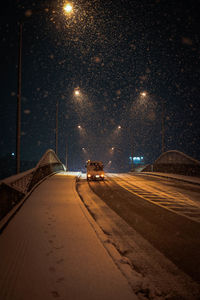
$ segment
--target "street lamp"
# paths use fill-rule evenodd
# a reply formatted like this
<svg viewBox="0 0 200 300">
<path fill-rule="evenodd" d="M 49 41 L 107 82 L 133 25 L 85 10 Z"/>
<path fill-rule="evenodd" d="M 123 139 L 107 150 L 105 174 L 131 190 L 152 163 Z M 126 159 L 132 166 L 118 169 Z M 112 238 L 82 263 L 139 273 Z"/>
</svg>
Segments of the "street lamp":
<svg viewBox="0 0 200 300">
<path fill-rule="evenodd" d="M 73 93 L 76 98 L 80 98 L 82 96 L 81 92 L 79 88 L 75 88 L 74 91 L 74 93 Z"/>
<path fill-rule="evenodd" d="M 146 97 L 147 93 L 145 92 L 141 92 L 140 95 L 144 97 Z"/>
<path fill-rule="evenodd" d="M 20 173 L 20 163 L 21 133 L 21 76 L 22 54 L 22 29 L 23 31 L 22 21 L 20 21 L 19 26 L 19 32 L 18 61 L 18 83 L 17 102 L 17 109 L 16 128 L 16 173 Z M 56 107 L 56 155 L 58 151 L 58 102 L 57 100 Z M 68 3 L 67 2 L 63 8 L 66 14 L 70 14 L 73 12 L 73 8 L 72 4 Z M 31 16 L 31 15 L 30 11 L 26 16 Z"/>
<path fill-rule="evenodd" d="M 68 150 L 67 139 L 66 141 L 66 151 L 65 155 L 66 163 L 66 171 L 68 171 Z"/>
<path fill-rule="evenodd" d="M 67 139 L 66 141 L 66 151 L 65 155 L 66 165 L 66 171 L 68 171 L 68 150 Z M 80 125 L 79 125 L 74 128 L 79 128 L 77 129 L 81 130 L 84 128 Z M 85 154 L 87 152 L 86 148 L 82 147 L 82 150 Z"/>
<path fill-rule="evenodd" d="M 72 4 L 68 3 L 66 3 L 63 8 L 66 13 L 69 14 L 73 11 L 73 7 Z"/>
<path fill-rule="evenodd" d="M 131 156 L 131 171 L 133 171 L 134 166 L 133 162 L 134 150 L 134 135 L 132 131 L 133 131 L 130 120 L 129 121 L 129 136 L 130 140 Z"/>
<path fill-rule="evenodd" d="M 105 170 L 108 166 L 108 169 L 111 165 L 112 161 L 110 159 L 110 162 L 109 160 L 107 164 L 105 164 L 104 168 Z"/>
<path fill-rule="evenodd" d="M 18 84 L 17 103 L 17 113 L 16 140 L 16 173 L 20 173 L 20 151 L 21 133 L 21 73 L 22 55 L 22 23 L 20 23 L 19 28 L 19 41 L 18 60 Z"/>
<path fill-rule="evenodd" d="M 164 101 L 160 96 L 161 104 L 161 111 L 162 109 L 161 116 L 162 120 L 161 121 L 161 129 L 162 127 L 161 132 L 161 152 L 164 153 L 165 149 L 165 121 L 164 123 L 165 116 L 165 112 Z M 142 97 L 146 97 L 147 96 L 147 92 L 143 91 L 145 92 L 141 92 L 140 94 Z"/>
<path fill-rule="evenodd" d="M 58 100 L 57 98 L 56 105 L 56 133 L 55 140 L 56 138 L 55 143 L 55 151 L 57 156 L 58 154 Z"/>
<path fill-rule="evenodd" d="M 88 152 L 87 149 L 88 148 L 83 147 L 82 146 L 82 150 L 85 156 Z"/>
<path fill-rule="evenodd" d="M 75 90 L 74 94 L 76 95 L 74 96 L 80 96 L 80 91 L 79 90 Z"/>
<path fill-rule="evenodd" d="M 121 153 L 123 153 L 123 150 L 120 148 L 116 147 L 112 147 L 111 150 L 114 151 L 115 150 Z"/>
<path fill-rule="evenodd" d="M 165 116 L 164 101 L 161 97 L 162 112 L 162 153 L 164 153 L 165 149 L 165 137 L 164 139 L 165 135 L 165 125 L 164 120 Z"/>
<path fill-rule="evenodd" d="M 56 127 L 55 142 L 55 150 L 57 156 L 58 154 L 58 108 L 59 104 L 57 99 L 56 104 Z M 78 88 L 74 90 L 74 95 L 77 97 L 79 97 L 81 94 L 79 89 Z M 82 129 L 82 127 L 80 125 L 76 126 L 80 129 Z"/>
</svg>

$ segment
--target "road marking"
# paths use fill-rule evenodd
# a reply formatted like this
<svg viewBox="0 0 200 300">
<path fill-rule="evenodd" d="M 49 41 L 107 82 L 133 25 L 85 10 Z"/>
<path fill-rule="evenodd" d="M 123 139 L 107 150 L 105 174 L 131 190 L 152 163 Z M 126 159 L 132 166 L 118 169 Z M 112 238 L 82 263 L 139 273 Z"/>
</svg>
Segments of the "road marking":
<svg viewBox="0 0 200 300">
<path fill-rule="evenodd" d="M 196 222 L 200 223 L 200 207 L 193 201 L 184 195 L 178 192 L 166 191 L 165 192 L 161 190 L 146 184 L 144 185 L 142 180 L 136 183 L 141 186 L 138 186 L 131 182 L 127 182 L 127 179 L 132 181 L 134 177 L 126 175 L 126 179 L 121 176 L 116 174 L 111 174 L 113 175 L 109 175 L 115 182 L 125 189 L 143 199 L 161 207 L 169 210 L 175 213 L 185 217 Z"/>
</svg>

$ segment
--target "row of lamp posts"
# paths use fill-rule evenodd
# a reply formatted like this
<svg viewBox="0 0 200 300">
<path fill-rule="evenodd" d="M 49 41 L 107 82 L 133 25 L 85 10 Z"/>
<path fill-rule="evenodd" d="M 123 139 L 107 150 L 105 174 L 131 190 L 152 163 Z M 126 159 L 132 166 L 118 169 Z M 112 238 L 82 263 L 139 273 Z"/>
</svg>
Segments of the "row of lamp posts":
<svg viewBox="0 0 200 300">
<path fill-rule="evenodd" d="M 20 23 L 19 26 L 19 40 L 18 61 L 18 82 L 17 103 L 17 117 L 16 136 L 16 173 L 20 173 L 20 153 L 21 131 L 21 79 L 22 53 L 22 23 Z M 165 116 L 164 107 L 164 103 L 163 99 L 161 99 L 162 109 L 162 154 L 164 151 L 165 146 L 164 142 L 165 128 L 164 120 Z M 55 151 L 57 155 L 58 153 L 58 114 L 59 104 L 57 99 L 56 104 L 56 122 Z M 129 132 L 132 134 L 130 135 L 131 141 L 131 169 L 133 169 L 133 156 L 134 152 L 133 133 Z M 64 9 L 65 13 L 70 14 L 73 10 L 72 4 L 68 3 L 64 6 Z M 79 89 L 75 89 L 74 94 L 77 98 L 80 94 L 80 93 Z M 146 92 L 141 92 L 141 96 L 145 97 L 146 96 Z M 67 163 L 67 148 L 66 150 L 66 165 Z M 131 132 L 131 127 L 130 130 Z"/>
</svg>

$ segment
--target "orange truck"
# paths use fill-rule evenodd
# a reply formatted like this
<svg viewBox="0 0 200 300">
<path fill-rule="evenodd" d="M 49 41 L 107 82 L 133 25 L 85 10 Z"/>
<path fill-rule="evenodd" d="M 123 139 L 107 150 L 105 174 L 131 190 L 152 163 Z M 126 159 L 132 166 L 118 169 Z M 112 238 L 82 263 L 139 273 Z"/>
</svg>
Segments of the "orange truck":
<svg viewBox="0 0 200 300">
<path fill-rule="evenodd" d="M 87 170 L 87 174 L 86 174 L 88 182 L 90 180 L 104 180 L 105 176 L 105 171 L 104 173 L 103 167 L 104 167 L 102 162 L 100 161 L 94 161 L 88 160 L 86 166 Z"/>
</svg>

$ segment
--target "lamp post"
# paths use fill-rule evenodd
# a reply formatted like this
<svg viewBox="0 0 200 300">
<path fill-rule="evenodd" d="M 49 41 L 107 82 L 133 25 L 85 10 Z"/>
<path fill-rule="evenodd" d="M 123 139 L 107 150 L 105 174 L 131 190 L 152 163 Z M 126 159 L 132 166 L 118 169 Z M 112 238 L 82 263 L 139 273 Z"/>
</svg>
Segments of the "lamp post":
<svg viewBox="0 0 200 300">
<path fill-rule="evenodd" d="M 134 151 L 134 139 L 132 131 L 131 133 L 132 129 L 130 125 L 130 135 L 131 149 L 131 171 L 133 171 L 134 167 L 133 161 Z"/>
<path fill-rule="evenodd" d="M 76 88 L 74 91 L 74 96 L 78 98 L 79 97 L 81 96 L 81 93 L 79 88 Z"/>
<path fill-rule="evenodd" d="M 68 14 L 72 12 L 73 11 L 73 7 L 72 4 L 68 3 L 66 3 L 63 8 L 66 13 Z"/>
<path fill-rule="evenodd" d="M 18 83 L 17 102 L 17 107 L 16 126 L 16 173 L 20 173 L 20 169 L 21 155 L 20 156 L 21 149 L 21 89 L 22 75 L 21 77 L 22 69 L 22 33 L 23 27 L 22 22 L 20 22 L 19 27 L 19 37 L 18 56 Z M 56 108 L 56 155 L 58 152 L 58 103 L 57 101 Z M 73 10 L 73 6 L 69 3 L 68 3 L 64 6 L 64 10 L 66 14 L 70 14 Z"/>
<path fill-rule="evenodd" d="M 164 121 L 165 117 L 165 112 L 164 101 L 165 100 L 161 99 L 162 107 L 162 153 L 164 153 L 165 149 L 165 125 Z"/>
<path fill-rule="evenodd" d="M 68 150 L 67 137 L 66 139 L 66 146 L 65 155 L 65 159 L 66 171 L 68 171 Z M 77 126 L 78 130 L 82 130 L 84 128 L 80 125 Z M 85 154 L 87 151 L 83 146 L 82 149 Z M 57 113 L 56 115 L 58 116 L 58 110 L 57 108 Z M 58 117 L 57 118 L 57 126 L 58 124 Z M 57 131 L 57 137 L 58 135 L 58 130 Z M 58 105 L 58 100 L 57 103 Z M 56 127 L 58 128 L 58 126 Z M 57 140 L 58 142 L 58 139 Z"/>
<path fill-rule="evenodd" d="M 55 150 L 57 156 L 58 154 L 58 107 L 59 105 L 58 100 L 57 98 L 56 105 L 56 122 L 55 137 Z M 73 9 L 72 5 L 70 3 L 66 3 L 64 7 L 63 8 L 64 12 L 69 15 L 72 13 Z M 67 167 L 67 151 L 66 153 L 66 169 Z"/>
<path fill-rule="evenodd" d="M 112 158 L 112 160 L 114 163 L 113 169 L 114 168 L 115 168 L 119 170 L 121 170 L 121 168 L 124 168 L 124 149 L 118 148 L 120 147 L 112 146 L 109 150 L 109 152 Z"/>
<path fill-rule="evenodd" d="M 22 23 L 20 23 L 19 28 L 19 41 L 18 60 L 18 84 L 17 103 L 17 109 L 16 132 L 16 173 L 19 173 L 20 171 L 20 151 L 21 133 L 21 74 L 22 56 Z"/>
<path fill-rule="evenodd" d="M 128 137 L 130 142 L 131 158 L 131 170 L 133 170 L 133 163 L 134 147 L 134 139 L 132 131 L 131 120 L 129 119 L 127 123 L 126 130 L 127 137 Z M 117 147 L 114 147 L 114 146 L 110 148 L 110 152 L 113 153 L 114 153 L 114 150 L 118 150 L 117 151 L 122 153 L 123 151 L 123 150 Z M 123 131 L 123 127 L 120 125 L 118 125 L 116 131 L 114 131 L 119 133 L 122 129 Z"/>
<path fill-rule="evenodd" d="M 57 98 L 56 105 L 56 128 L 55 132 L 56 130 L 55 134 L 56 132 L 55 137 L 55 151 L 57 156 L 58 154 L 58 100 Z"/>
<path fill-rule="evenodd" d="M 58 123 L 59 107 L 59 102 L 57 98 L 56 103 L 56 117 L 55 132 L 55 150 L 57 156 L 58 154 Z M 73 93 L 76 98 L 80 97 L 81 96 L 81 92 L 79 88 L 75 89 Z M 78 127 L 80 129 L 82 128 L 79 124 Z"/>
<path fill-rule="evenodd" d="M 128 121 L 127 124 L 128 122 L 127 133 L 127 137 L 129 137 L 130 145 L 129 143 L 131 155 L 131 170 L 132 172 L 134 167 L 133 163 L 134 149 L 134 137 L 133 130 L 131 122 L 131 118 L 130 117 Z"/>
<path fill-rule="evenodd" d="M 68 171 L 68 153 L 67 140 L 66 143 L 66 171 Z"/>
<path fill-rule="evenodd" d="M 165 108 L 164 101 L 160 96 L 161 104 L 161 152 L 164 153 L 165 149 L 165 121 L 164 123 L 165 117 Z M 142 97 L 146 97 L 147 95 L 147 93 L 145 92 L 141 92 L 140 94 Z"/>
<path fill-rule="evenodd" d="M 116 150 L 121 153 L 123 152 L 123 150 L 117 147 L 112 147 L 111 149 L 112 151 Z"/>
</svg>

